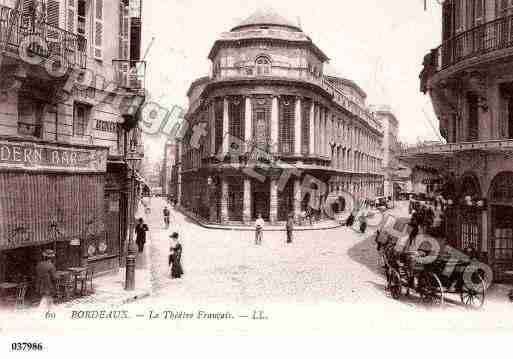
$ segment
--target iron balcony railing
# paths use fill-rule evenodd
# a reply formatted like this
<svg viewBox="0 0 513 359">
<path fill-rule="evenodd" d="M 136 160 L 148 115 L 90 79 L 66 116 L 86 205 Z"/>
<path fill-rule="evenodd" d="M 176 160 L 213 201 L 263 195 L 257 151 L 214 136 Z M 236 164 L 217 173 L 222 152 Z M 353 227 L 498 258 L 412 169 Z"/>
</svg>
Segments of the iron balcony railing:
<svg viewBox="0 0 513 359">
<path fill-rule="evenodd" d="M 122 60 L 116 59 L 112 61 L 115 73 L 115 80 L 118 86 L 132 90 L 145 90 L 145 84 L 146 62 L 144 61 Z"/>
<path fill-rule="evenodd" d="M 371 111 L 352 100 L 343 93 L 330 82 L 324 76 L 312 73 L 308 68 L 286 68 L 282 66 L 271 66 L 267 71 L 257 72 L 253 66 L 225 67 L 220 67 L 216 69 L 213 75 L 213 80 L 222 80 L 225 78 L 255 78 L 274 77 L 299 79 L 302 81 L 311 83 L 322 88 L 332 96 L 334 102 L 354 115 L 362 119 L 378 132 L 382 131 L 381 126 Z"/>
<path fill-rule="evenodd" d="M 51 25 L 43 21 L 40 21 L 28 13 L 17 11 L 11 8 L 0 5 L 0 46 L 5 48 L 8 53 L 19 55 L 20 51 L 24 51 L 23 46 L 25 43 L 29 45 L 26 51 L 28 56 L 39 56 L 45 59 L 52 59 L 61 66 L 65 68 L 69 68 L 76 67 L 85 68 L 87 63 L 87 57 L 86 52 L 87 46 L 87 42 L 85 38 L 79 35 Z"/>
<path fill-rule="evenodd" d="M 466 59 L 476 57 L 486 53 L 507 48 L 513 47 L 513 15 L 506 16 L 473 28 L 455 36 L 443 42 L 436 52 L 436 63 L 438 71 L 456 64 Z"/>
</svg>

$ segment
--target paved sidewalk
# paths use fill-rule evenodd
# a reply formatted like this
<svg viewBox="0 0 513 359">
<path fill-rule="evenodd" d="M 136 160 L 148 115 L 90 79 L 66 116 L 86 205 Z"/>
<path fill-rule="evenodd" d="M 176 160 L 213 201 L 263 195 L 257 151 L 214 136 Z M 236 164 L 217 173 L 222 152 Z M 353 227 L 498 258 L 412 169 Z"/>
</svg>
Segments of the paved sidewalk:
<svg viewBox="0 0 513 359">
<path fill-rule="evenodd" d="M 135 275 L 135 289 L 131 291 L 124 290 L 125 280 L 125 268 L 121 268 L 116 274 L 98 277 L 94 279 L 94 294 L 79 298 L 73 300 L 62 304 L 65 308 L 73 308 L 77 306 L 98 305 L 117 306 L 125 304 L 151 295 L 151 278 L 150 271 L 144 264 L 144 268 L 137 264 Z M 148 256 L 149 246 L 146 247 L 144 253 L 137 258 L 137 262 L 148 262 Z"/>
<path fill-rule="evenodd" d="M 152 292 L 152 286 L 150 266 L 151 246 L 149 243 L 152 239 L 152 232 L 147 232 L 147 242 L 144 248 L 144 253 L 137 253 L 135 276 L 135 289 L 131 291 L 124 290 L 125 282 L 125 268 L 120 268 L 117 273 L 97 277 L 93 279 L 94 289 L 94 294 L 74 299 L 68 302 L 63 303 L 57 306 L 65 308 L 73 308 L 79 306 L 96 306 L 100 305 L 113 306 L 119 306 L 150 296 Z"/>
<path fill-rule="evenodd" d="M 254 221 L 247 225 L 235 224 L 221 225 L 223 224 L 213 224 L 205 222 L 203 219 L 179 206 L 173 208 L 204 228 L 211 229 L 241 231 L 254 231 Z M 342 214 L 335 220 L 327 220 L 320 222 L 314 223 L 311 225 L 307 224 L 303 225 L 294 225 L 294 231 L 305 231 L 322 230 L 339 228 L 345 225 L 345 221 L 349 214 L 347 213 L 346 215 Z M 280 222 L 272 225 L 268 223 L 265 224 L 264 231 L 284 231 L 286 222 Z"/>
</svg>

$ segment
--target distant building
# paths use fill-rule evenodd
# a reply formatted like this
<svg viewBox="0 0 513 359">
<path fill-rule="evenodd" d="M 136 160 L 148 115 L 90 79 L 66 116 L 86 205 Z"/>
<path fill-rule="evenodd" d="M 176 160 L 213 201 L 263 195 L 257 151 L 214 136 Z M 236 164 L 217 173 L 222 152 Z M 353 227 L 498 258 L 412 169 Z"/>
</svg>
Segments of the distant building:
<svg viewBox="0 0 513 359">
<path fill-rule="evenodd" d="M 400 148 L 398 140 L 399 122 L 389 106 L 377 106 L 372 108 L 377 119 L 381 122 L 383 130 L 383 160 L 384 186 L 384 195 L 388 197 L 394 197 L 394 177 L 396 173 L 400 168 L 398 158 L 397 158 L 400 153 Z"/>
<path fill-rule="evenodd" d="M 170 139 L 164 146 L 164 155 L 162 164 L 161 177 L 161 181 L 162 191 L 163 195 L 170 197 L 174 197 L 174 190 L 172 184 L 172 173 L 173 167 L 175 163 L 176 149 L 176 143 Z"/>
<path fill-rule="evenodd" d="M 179 140 L 176 154 L 177 162 L 172 172 L 173 186 L 181 206 L 211 222 L 231 223 L 250 222 L 260 213 L 269 222 L 284 221 L 291 212 L 298 216 L 301 211 L 331 202 L 339 202 L 343 191 L 351 192 L 356 198 L 370 198 L 382 193 L 383 184 L 382 165 L 382 151 L 383 131 L 380 124 L 366 107 L 366 94 L 354 81 L 324 74 L 324 63 L 329 59 L 297 25 L 272 12 L 259 11 L 220 37 L 214 44 L 208 57 L 212 62 L 211 76 L 197 79 L 192 83 L 188 92 L 189 108 L 186 118 L 189 123 L 189 129 L 183 138 Z M 197 146 L 191 143 L 194 134 L 193 127 L 198 124 L 205 124 L 207 133 Z"/>
</svg>

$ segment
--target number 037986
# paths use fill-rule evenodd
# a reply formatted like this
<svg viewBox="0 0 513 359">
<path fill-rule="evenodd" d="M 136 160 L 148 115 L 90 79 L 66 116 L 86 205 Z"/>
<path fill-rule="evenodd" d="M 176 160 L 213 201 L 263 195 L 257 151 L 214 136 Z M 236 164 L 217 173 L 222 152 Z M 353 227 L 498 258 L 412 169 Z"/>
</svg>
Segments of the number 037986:
<svg viewBox="0 0 513 359">
<path fill-rule="evenodd" d="M 11 351 L 43 351 L 44 347 L 42 343 L 21 342 L 14 342 L 12 343 L 11 344 Z"/>
</svg>

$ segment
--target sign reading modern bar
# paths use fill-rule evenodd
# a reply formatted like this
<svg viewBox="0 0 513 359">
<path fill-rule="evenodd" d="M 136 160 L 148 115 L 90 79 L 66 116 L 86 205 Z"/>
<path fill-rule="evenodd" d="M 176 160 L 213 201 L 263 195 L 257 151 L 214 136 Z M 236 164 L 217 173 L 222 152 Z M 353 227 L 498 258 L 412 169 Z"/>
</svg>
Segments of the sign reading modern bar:
<svg viewBox="0 0 513 359">
<path fill-rule="evenodd" d="M 20 142 L 0 140 L 0 168 L 19 168 L 29 170 L 57 170 L 77 172 L 105 172 L 108 150 L 99 147 L 59 146 L 44 143 L 24 142 Z"/>
</svg>

